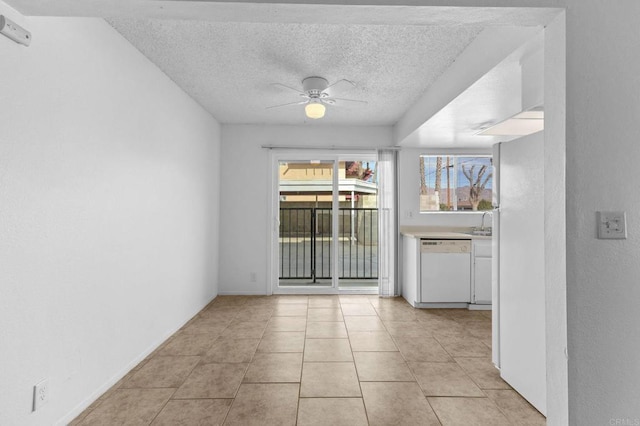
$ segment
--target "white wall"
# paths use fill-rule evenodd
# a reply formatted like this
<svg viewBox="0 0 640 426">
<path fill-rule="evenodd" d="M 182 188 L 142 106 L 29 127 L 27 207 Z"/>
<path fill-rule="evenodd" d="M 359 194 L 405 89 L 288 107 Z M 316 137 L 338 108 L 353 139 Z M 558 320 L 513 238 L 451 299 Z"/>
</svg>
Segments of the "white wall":
<svg viewBox="0 0 640 426">
<path fill-rule="evenodd" d="M 372 147 L 391 146 L 391 127 L 348 127 L 315 125 L 299 126 L 222 125 L 222 166 L 221 208 L 220 253 L 220 294 L 266 294 L 269 283 L 268 274 L 268 264 L 270 257 L 269 236 L 271 220 L 268 215 L 271 192 L 269 184 L 270 160 L 270 150 L 261 148 L 262 145 L 349 147 Z M 250 273 L 256 273 L 257 282 L 250 282 Z"/>
<path fill-rule="evenodd" d="M 101 19 L 21 18 L 0 1 L 0 12 L 16 19 L 34 33 L 32 46 L 25 48 L 0 35 L 0 243 L 0 425 L 48 425 L 70 420 L 217 294 L 217 248 L 220 128 L 218 123 Z M 51 402 L 36 413 L 31 413 L 33 384 L 49 377 Z"/>
<path fill-rule="evenodd" d="M 546 333 L 547 355 L 546 361 L 547 377 L 547 416 L 549 426 L 562 426 L 568 424 L 568 363 L 565 352 L 567 345 L 566 274 L 566 214 L 565 191 L 566 147 L 566 110 L 565 106 L 566 92 L 566 36 L 565 13 L 562 13 L 545 28 L 544 71 L 545 124 L 544 137 L 544 238 L 546 310 Z"/>
<path fill-rule="evenodd" d="M 400 226 L 427 226 L 450 227 L 480 227 L 482 213 L 457 212 L 453 213 L 440 212 L 436 213 L 419 213 L 420 182 L 419 161 L 419 155 L 452 154 L 480 154 L 484 155 L 491 154 L 491 150 L 454 150 L 450 149 L 444 150 L 437 150 L 422 148 L 403 148 L 400 152 L 398 158 L 399 186 L 399 206 Z M 491 221 L 488 216 L 485 221 L 490 225 Z"/>
<path fill-rule="evenodd" d="M 569 385 L 570 421 L 571 425 L 640 424 L 640 310 L 637 305 L 640 300 L 640 232 L 640 199 L 638 195 L 637 173 L 640 156 L 640 56 L 636 55 L 640 47 L 640 2 L 633 0 L 606 2 L 591 0 L 569 0 L 567 15 L 567 185 L 566 196 L 567 218 L 567 295 L 569 350 Z M 628 236 L 627 240 L 597 240 L 596 235 L 596 212 L 600 210 L 623 210 L 627 212 Z"/>
</svg>

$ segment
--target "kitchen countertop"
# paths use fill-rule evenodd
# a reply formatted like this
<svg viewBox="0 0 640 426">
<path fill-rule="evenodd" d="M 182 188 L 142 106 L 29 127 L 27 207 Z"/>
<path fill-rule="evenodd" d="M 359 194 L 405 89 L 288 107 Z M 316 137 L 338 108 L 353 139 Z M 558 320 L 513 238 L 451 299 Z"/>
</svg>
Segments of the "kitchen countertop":
<svg viewBox="0 0 640 426">
<path fill-rule="evenodd" d="M 401 233 L 402 235 L 414 238 L 443 239 L 463 239 L 486 240 L 491 240 L 493 236 L 477 235 L 470 235 L 471 230 L 467 231 L 470 233 L 463 232 L 432 230 L 408 229 L 401 229 Z"/>
</svg>

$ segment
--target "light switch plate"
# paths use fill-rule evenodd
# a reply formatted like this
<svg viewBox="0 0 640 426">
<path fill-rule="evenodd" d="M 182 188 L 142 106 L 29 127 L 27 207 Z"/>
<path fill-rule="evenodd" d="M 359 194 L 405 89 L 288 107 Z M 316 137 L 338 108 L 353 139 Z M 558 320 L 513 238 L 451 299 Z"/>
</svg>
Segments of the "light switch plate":
<svg viewBox="0 0 640 426">
<path fill-rule="evenodd" d="M 598 225 L 598 239 L 627 239 L 626 224 L 626 212 L 599 211 L 597 215 Z"/>
</svg>

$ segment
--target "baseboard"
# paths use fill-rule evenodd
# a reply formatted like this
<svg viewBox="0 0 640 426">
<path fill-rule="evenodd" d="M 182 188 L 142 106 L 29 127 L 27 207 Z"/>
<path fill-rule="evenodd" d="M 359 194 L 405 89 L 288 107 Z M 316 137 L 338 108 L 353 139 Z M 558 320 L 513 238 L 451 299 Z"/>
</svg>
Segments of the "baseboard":
<svg viewBox="0 0 640 426">
<path fill-rule="evenodd" d="M 262 296 L 266 296 L 267 294 L 263 291 L 219 291 L 218 295 L 224 296 L 239 295 L 243 295 Z"/>
<path fill-rule="evenodd" d="M 468 310 L 482 310 L 491 311 L 492 309 L 492 305 L 490 304 L 469 304 Z"/>
<path fill-rule="evenodd" d="M 442 303 L 438 302 L 430 303 L 432 302 L 426 303 L 416 302 L 414 307 L 418 308 L 435 309 L 442 309 L 440 308 L 449 309 L 467 309 L 469 304 L 464 302 L 460 303 Z"/>
<path fill-rule="evenodd" d="M 351 295 L 356 295 L 360 294 L 365 295 L 376 295 L 380 294 L 378 288 L 373 289 L 345 288 L 343 289 L 339 289 L 338 294 Z"/>
<path fill-rule="evenodd" d="M 148 347 L 139 355 L 116 374 L 85 399 L 68 413 L 56 422 L 56 426 L 65 426 L 80 414 L 135 367 L 155 350 L 172 335 L 185 325 L 189 321 L 218 296 L 216 295 L 207 301 L 203 306 L 199 308 L 183 323 L 167 332 L 159 339 L 153 343 Z"/>
</svg>

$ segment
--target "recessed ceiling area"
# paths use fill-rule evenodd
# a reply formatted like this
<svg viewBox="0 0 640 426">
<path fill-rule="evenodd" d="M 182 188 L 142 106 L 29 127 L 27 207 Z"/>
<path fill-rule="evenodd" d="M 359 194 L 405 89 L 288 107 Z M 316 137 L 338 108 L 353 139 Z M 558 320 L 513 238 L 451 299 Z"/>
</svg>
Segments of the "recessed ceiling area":
<svg viewBox="0 0 640 426">
<path fill-rule="evenodd" d="M 534 28 L 541 28 L 555 17 L 559 10 L 550 8 L 470 7 L 414 6 L 382 1 L 377 5 L 339 5 L 303 3 L 224 1 L 141 0 L 126 2 L 119 0 L 57 0 L 7 0 L 13 7 L 28 15 L 102 17 L 180 87 L 222 123 L 344 125 L 378 125 L 404 127 L 404 135 L 395 139 L 404 146 L 461 146 L 479 141 L 458 132 L 462 123 L 469 128 L 485 122 L 495 123 L 504 119 L 503 112 L 512 109 L 512 105 L 505 105 L 503 97 L 491 91 L 494 83 L 508 90 L 514 87 L 515 76 L 499 75 L 481 67 L 474 71 L 475 61 L 464 62 L 470 78 L 454 88 L 442 79 L 468 49 L 480 50 L 477 63 L 482 66 L 482 54 L 495 54 L 491 44 L 475 42 L 494 29 L 513 28 L 527 34 Z M 302 78 L 319 75 L 331 83 L 346 78 L 357 85 L 353 88 L 343 85 L 331 96 L 368 101 L 366 105 L 329 106 L 323 119 L 316 120 L 307 118 L 301 105 L 272 109 L 266 107 L 300 100 L 295 92 L 276 87 L 272 82 L 302 89 Z M 453 96 L 437 97 L 427 115 L 410 117 L 431 93 L 442 93 L 441 86 Z M 420 128 L 426 138 L 406 137 L 410 132 Z M 483 142 L 490 145 L 492 136 L 484 136 Z"/>
<path fill-rule="evenodd" d="M 519 111 L 521 107 L 521 77 L 520 68 L 517 63 L 511 62 L 495 68 L 485 75 L 427 121 L 418 129 L 414 143 L 407 141 L 403 145 L 423 146 L 428 145 L 451 148 L 467 147 L 488 148 L 500 140 L 495 136 L 481 136 L 476 133 L 492 124 L 497 117 L 508 117 Z"/>
<path fill-rule="evenodd" d="M 524 127 L 516 131 L 514 126 L 501 125 L 502 131 L 488 131 L 505 120 L 522 112 L 534 108 L 541 110 L 544 102 L 543 60 L 544 40 L 543 30 L 532 32 L 526 41 L 458 95 L 431 116 L 425 117 L 425 121 L 400 142 L 404 146 L 417 146 L 447 148 L 469 148 L 488 149 L 495 143 L 509 141 L 528 133 L 523 133 Z M 537 120 L 532 127 L 526 125 L 531 123 L 520 120 L 520 124 L 530 131 L 541 128 L 542 120 Z"/>
</svg>

